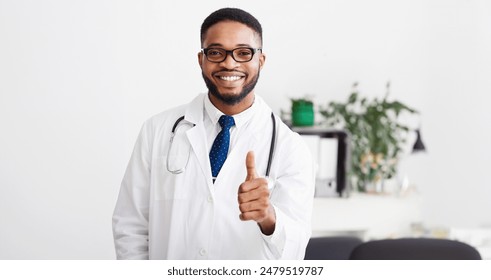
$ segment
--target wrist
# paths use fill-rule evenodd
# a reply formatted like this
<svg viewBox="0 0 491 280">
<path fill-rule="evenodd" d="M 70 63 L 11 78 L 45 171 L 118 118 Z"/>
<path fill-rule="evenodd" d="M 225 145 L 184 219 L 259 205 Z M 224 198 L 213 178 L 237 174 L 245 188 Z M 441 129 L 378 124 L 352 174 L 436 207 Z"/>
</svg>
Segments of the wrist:
<svg viewBox="0 0 491 280">
<path fill-rule="evenodd" d="M 265 235 L 270 235 L 274 233 L 275 229 L 276 221 L 276 217 L 275 212 L 273 207 L 270 207 L 268 212 L 269 212 L 268 216 L 263 220 L 257 223 L 260 228 L 261 232 Z"/>
</svg>

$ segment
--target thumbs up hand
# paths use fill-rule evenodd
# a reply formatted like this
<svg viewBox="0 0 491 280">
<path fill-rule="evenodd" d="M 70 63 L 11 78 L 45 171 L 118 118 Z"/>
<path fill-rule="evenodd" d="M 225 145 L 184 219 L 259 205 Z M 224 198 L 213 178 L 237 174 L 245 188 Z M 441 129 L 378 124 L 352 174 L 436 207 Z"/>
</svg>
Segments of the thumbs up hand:
<svg viewBox="0 0 491 280">
<path fill-rule="evenodd" d="M 270 235 L 274 232 L 276 219 L 274 209 L 270 202 L 269 196 L 268 183 L 266 179 L 258 177 L 255 167 L 255 159 L 253 151 L 249 151 L 246 157 L 246 163 L 247 175 L 245 181 L 239 186 L 238 195 L 239 208 L 241 213 L 239 217 L 243 221 L 253 220 L 257 222 L 263 234 Z"/>
<path fill-rule="evenodd" d="M 258 176 L 255 167 L 255 159 L 254 152 L 250 151 L 247 154 L 246 159 L 246 163 L 247 175 L 245 181 L 250 181 L 256 179 Z"/>
</svg>

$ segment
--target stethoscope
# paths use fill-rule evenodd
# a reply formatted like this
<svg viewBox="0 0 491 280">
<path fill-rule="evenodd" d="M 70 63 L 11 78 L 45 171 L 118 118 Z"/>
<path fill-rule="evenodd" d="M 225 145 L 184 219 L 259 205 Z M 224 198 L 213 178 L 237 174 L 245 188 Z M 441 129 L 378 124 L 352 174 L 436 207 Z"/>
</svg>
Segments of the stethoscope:
<svg viewBox="0 0 491 280">
<path fill-rule="evenodd" d="M 176 135 L 176 131 L 179 126 L 184 119 L 184 116 L 182 116 L 176 120 L 172 128 L 171 133 L 170 141 L 168 150 L 168 154 L 166 162 L 166 167 L 169 172 L 175 174 L 179 174 L 185 171 L 185 169 L 189 161 L 190 155 L 190 149 L 189 149 L 187 158 L 185 163 L 183 167 L 174 169 L 170 169 L 170 158 L 172 146 L 173 146 L 174 138 Z M 273 126 L 272 131 L 272 136 L 270 145 L 270 149 L 268 158 L 268 162 L 265 175 L 267 177 L 269 177 L 272 162 L 274 153 L 276 138 L 277 131 L 276 130 L 276 120 L 273 113 L 271 113 L 271 117 Z M 196 125 L 186 121 L 192 128 Z"/>
</svg>

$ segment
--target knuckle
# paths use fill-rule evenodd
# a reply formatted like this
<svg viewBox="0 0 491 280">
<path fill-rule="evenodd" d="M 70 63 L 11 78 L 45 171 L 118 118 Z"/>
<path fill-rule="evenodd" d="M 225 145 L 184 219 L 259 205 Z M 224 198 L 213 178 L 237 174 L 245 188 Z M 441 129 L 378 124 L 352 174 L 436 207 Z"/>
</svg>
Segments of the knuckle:
<svg viewBox="0 0 491 280">
<path fill-rule="evenodd" d="M 262 200 L 262 206 L 267 209 L 269 206 L 269 199 L 266 199 Z"/>
<path fill-rule="evenodd" d="M 245 221 L 250 220 L 251 220 L 251 217 L 249 213 L 242 213 L 241 215 L 241 219 Z"/>
<path fill-rule="evenodd" d="M 245 182 L 241 184 L 240 184 L 238 192 L 241 193 L 245 192 L 246 186 L 245 187 L 246 182 Z"/>
<path fill-rule="evenodd" d="M 259 178 L 257 179 L 260 184 L 262 185 L 266 185 L 267 186 L 268 185 L 268 181 L 264 178 Z"/>
<path fill-rule="evenodd" d="M 240 204 L 239 207 L 239 211 L 240 209 L 241 213 L 247 212 L 247 210 L 245 204 Z"/>
<path fill-rule="evenodd" d="M 261 219 L 263 219 L 267 217 L 267 210 L 265 209 L 261 210 L 259 212 Z"/>
<path fill-rule="evenodd" d="M 258 192 L 258 197 L 260 201 L 267 200 L 269 200 L 269 190 L 262 190 Z"/>
<path fill-rule="evenodd" d="M 265 178 L 258 178 L 254 179 L 254 181 L 255 185 L 261 187 L 266 186 L 267 188 L 268 182 Z"/>
</svg>

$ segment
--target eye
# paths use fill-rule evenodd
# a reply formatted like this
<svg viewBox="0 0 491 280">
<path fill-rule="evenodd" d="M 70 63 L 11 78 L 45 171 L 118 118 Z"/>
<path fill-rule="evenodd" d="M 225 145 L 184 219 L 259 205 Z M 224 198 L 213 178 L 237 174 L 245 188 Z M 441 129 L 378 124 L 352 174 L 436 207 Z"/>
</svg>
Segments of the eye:
<svg viewBox="0 0 491 280">
<path fill-rule="evenodd" d="M 239 49 L 237 50 L 236 50 L 235 54 L 238 56 L 244 57 L 248 57 L 252 55 L 252 51 L 249 49 Z"/>
<path fill-rule="evenodd" d="M 206 53 L 207 56 L 216 57 L 223 56 L 224 52 L 222 50 L 218 49 L 208 49 Z"/>
</svg>

